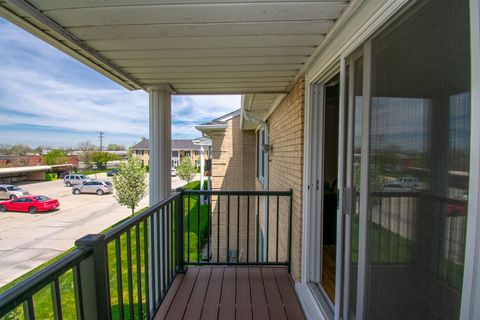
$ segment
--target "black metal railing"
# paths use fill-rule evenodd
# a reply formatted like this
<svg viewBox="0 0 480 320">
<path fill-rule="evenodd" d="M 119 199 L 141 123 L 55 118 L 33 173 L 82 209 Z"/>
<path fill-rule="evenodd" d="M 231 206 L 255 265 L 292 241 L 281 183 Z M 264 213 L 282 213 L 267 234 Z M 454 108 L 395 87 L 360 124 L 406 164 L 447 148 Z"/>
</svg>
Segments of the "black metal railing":
<svg viewBox="0 0 480 320">
<path fill-rule="evenodd" d="M 62 294 L 60 290 L 59 280 L 61 276 L 68 272 L 73 272 L 73 285 L 75 292 L 75 298 L 77 305 L 90 304 L 87 293 L 90 288 L 86 288 L 83 278 L 86 276 L 86 272 L 93 266 L 92 250 L 87 248 L 77 248 L 50 265 L 4 293 L 0 297 L 0 319 L 37 319 L 35 311 L 33 298 L 35 294 L 43 289 L 50 287 L 51 301 L 51 306 L 53 310 L 48 310 L 54 315 L 55 319 L 63 319 L 62 300 Z M 85 315 L 81 307 L 77 307 L 76 311 L 80 318 L 84 319 Z"/>
<path fill-rule="evenodd" d="M 57 261 L 0 295 L 0 319 L 72 318 L 83 319 L 152 319 L 165 297 L 177 274 L 184 271 L 185 266 L 219 264 L 283 265 L 290 267 L 291 255 L 292 191 L 282 192 L 244 191 L 196 191 L 179 189 L 176 193 L 152 207 L 114 226 L 103 234 L 88 235 L 76 241 L 76 248 Z M 40 296 L 49 302 L 40 304 L 34 302 Z M 71 280 L 64 279 L 66 274 L 71 274 Z"/>
<path fill-rule="evenodd" d="M 209 191 L 183 190 L 185 207 L 189 208 L 188 217 L 185 222 L 186 242 L 185 264 L 194 265 L 256 265 L 283 265 L 290 268 L 291 252 L 290 244 L 292 223 L 292 191 Z M 192 239 L 195 245 L 192 246 Z"/>
</svg>

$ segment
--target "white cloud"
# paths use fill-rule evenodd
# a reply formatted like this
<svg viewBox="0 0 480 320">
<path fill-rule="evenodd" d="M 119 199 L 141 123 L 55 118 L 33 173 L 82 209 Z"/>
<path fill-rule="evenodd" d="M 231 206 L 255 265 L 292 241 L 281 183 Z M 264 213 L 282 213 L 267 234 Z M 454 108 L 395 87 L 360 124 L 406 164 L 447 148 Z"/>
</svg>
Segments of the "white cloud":
<svg viewBox="0 0 480 320">
<path fill-rule="evenodd" d="M 105 131 L 113 135 L 148 136 L 148 94 L 142 91 L 128 91 L 69 57 L 2 19 L 0 19 L 0 78 L 0 112 L 2 125 L 15 125 L 46 126 L 65 129 L 65 132 L 72 129 L 86 132 Z M 198 95 L 196 96 L 174 96 L 172 102 L 173 136 L 179 138 L 192 138 L 201 135 L 195 130 L 194 125 L 213 119 L 240 107 L 240 96 L 214 96 Z M 66 135 L 58 134 L 59 145 L 65 145 Z M 45 140 L 52 144 L 55 137 L 46 132 Z M 0 130 L 0 140 L 5 141 L 8 133 Z M 18 134 L 24 138 L 30 133 Z M 13 142 L 14 137 L 10 136 L 8 141 Z M 35 131 L 35 135 L 41 134 Z"/>
</svg>

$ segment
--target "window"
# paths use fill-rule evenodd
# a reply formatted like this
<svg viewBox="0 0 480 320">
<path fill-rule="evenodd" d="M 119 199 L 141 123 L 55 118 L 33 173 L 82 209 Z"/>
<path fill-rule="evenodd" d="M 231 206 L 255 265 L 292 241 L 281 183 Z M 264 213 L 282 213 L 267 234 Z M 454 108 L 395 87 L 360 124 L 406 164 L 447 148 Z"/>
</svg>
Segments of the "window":
<svg viewBox="0 0 480 320">
<path fill-rule="evenodd" d="M 266 154 L 265 151 L 264 146 L 266 143 L 266 129 L 267 128 L 263 127 L 257 131 L 257 146 L 258 150 L 257 157 L 257 177 L 263 184 L 265 176 Z"/>
<path fill-rule="evenodd" d="M 51 199 L 51 198 L 44 196 L 37 196 L 34 198 L 38 201 L 46 201 Z"/>
</svg>

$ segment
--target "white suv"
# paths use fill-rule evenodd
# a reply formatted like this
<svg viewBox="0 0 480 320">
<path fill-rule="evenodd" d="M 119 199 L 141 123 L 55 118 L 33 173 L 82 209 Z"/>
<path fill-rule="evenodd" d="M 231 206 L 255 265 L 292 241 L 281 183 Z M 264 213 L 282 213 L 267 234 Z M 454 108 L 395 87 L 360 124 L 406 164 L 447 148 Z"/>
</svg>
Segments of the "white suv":
<svg viewBox="0 0 480 320">
<path fill-rule="evenodd" d="M 81 174 L 72 174 L 64 177 L 64 182 L 65 186 L 70 187 L 74 185 L 84 184 L 83 183 L 83 182 L 93 180 L 91 179 L 85 175 Z"/>
<path fill-rule="evenodd" d="M 113 186 L 111 182 L 110 181 L 94 180 L 90 180 L 92 181 L 87 181 L 80 185 L 75 186 L 71 189 L 73 194 L 78 195 L 82 193 L 95 193 L 98 195 L 102 195 L 106 193 L 112 193 L 113 191 Z"/>
</svg>

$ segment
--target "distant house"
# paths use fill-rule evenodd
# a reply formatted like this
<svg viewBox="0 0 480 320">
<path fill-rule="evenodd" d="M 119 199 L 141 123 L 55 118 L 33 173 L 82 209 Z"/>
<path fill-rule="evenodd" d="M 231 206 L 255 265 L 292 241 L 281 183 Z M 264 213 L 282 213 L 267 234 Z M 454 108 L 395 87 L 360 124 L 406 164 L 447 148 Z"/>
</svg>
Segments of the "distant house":
<svg viewBox="0 0 480 320">
<path fill-rule="evenodd" d="M 212 190 L 249 190 L 255 188 L 255 177 L 254 173 L 255 169 L 255 132 L 252 130 L 242 130 L 240 122 L 240 109 L 238 109 L 206 123 L 198 125 L 195 128 L 211 139 L 212 161 L 211 169 L 212 185 Z"/>
<path fill-rule="evenodd" d="M 194 144 L 193 140 L 187 139 L 172 139 L 171 145 L 172 155 L 172 167 L 177 167 L 180 163 L 183 158 L 188 157 L 192 160 L 192 164 L 194 164 L 197 168 L 200 164 L 200 146 Z M 143 138 L 140 142 L 134 145 L 131 149 L 134 156 L 141 160 L 144 165 L 148 165 L 149 161 L 149 139 Z M 206 157 L 208 152 L 206 151 Z"/>
</svg>

